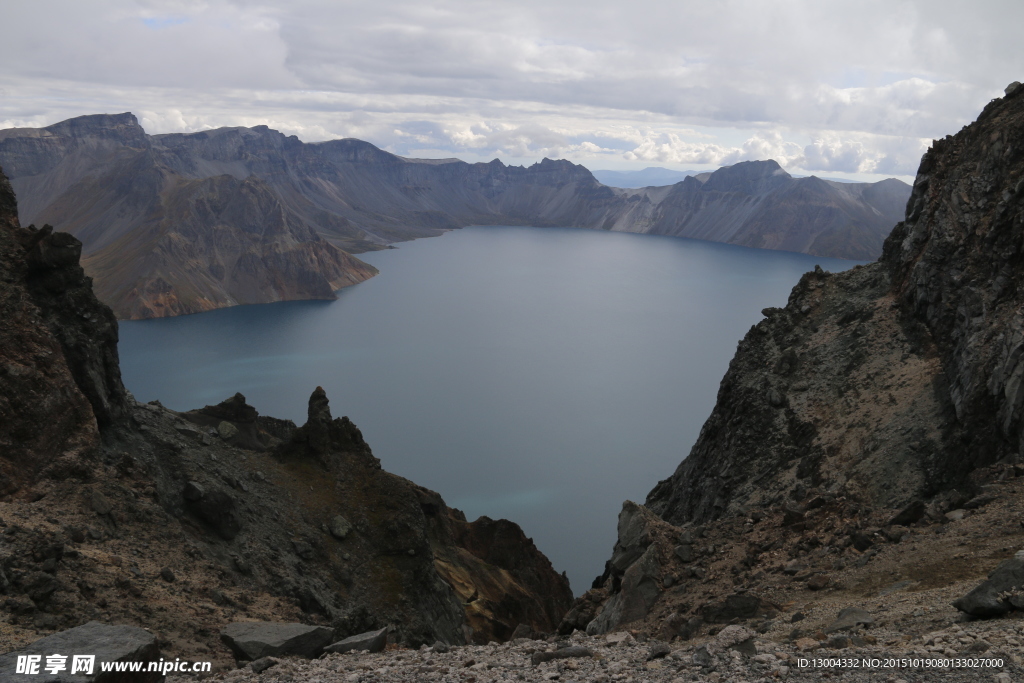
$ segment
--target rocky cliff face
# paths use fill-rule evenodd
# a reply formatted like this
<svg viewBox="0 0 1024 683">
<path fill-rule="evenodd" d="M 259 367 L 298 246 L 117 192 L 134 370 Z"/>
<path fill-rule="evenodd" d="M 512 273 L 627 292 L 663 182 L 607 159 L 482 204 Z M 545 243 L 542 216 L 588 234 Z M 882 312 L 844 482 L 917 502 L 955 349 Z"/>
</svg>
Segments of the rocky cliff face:
<svg viewBox="0 0 1024 683">
<path fill-rule="evenodd" d="M 7 168 L 20 201 L 23 222 L 48 223 L 77 236 L 84 244 L 87 271 L 96 278 L 99 295 L 122 317 L 160 317 L 236 304 L 299 298 L 330 298 L 336 288 L 371 277 L 375 271 L 340 249 L 358 252 L 463 226 L 500 224 L 583 227 L 671 235 L 853 259 L 876 258 L 885 234 L 900 215 L 910 188 L 896 180 L 872 184 L 835 184 L 815 178 L 793 179 L 773 162 L 746 162 L 665 187 L 622 190 L 603 186 L 582 166 L 546 159 L 525 169 L 493 162 L 469 164 L 456 160 L 420 160 L 397 157 L 360 140 L 346 139 L 308 145 L 264 126 L 220 129 L 198 133 L 147 136 L 131 114 L 80 117 L 45 128 L 0 130 L 0 164 Z"/>
<path fill-rule="evenodd" d="M 717 403 L 688 457 L 648 494 L 645 507 L 627 503 L 615 553 L 590 600 L 574 607 L 576 624 L 589 618 L 598 632 L 647 615 L 665 595 L 664 572 L 680 563 L 690 568 L 708 549 L 694 550 L 699 538 L 723 541 L 711 553 L 735 548 L 742 560 L 733 574 L 753 577 L 766 552 L 788 545 L 785 532 L 776 540 L 755 539 L 751 525 L 770 517 L 792 534 L 803 535 L 789 557 L 809 560 L 795 573 L 807 578 L 812 556 L 826 557 L 852 546 L 862 554 L 880 539 L 896 543 L 907 534 L 903 527 L 955 522 L 999 498 L 1000 482 L 1015 476 L 1024 452 L 1021 421 L 1024 278 L 1021 251 L 1024 230 L 1024 89 L 1015 84 L 960 133 L 935 142 L 923 159 L 903 222 L 895 225 L 879 261 L 835 276 L 818 269 L 802 277 L 784 308 L 764 310 L 765 318 L 742 339 L 720 387 Z M 989 565 L 965 567 L 949 558 L 947 584 L 991 569 Z M 654 537 L 653 529 L 663 529 L 664 542 L 636 540 Z"/>
<path fill-rule="evenodd" d="M 82 245 L 68 234 L 19 228 L 11 186 L 0 176 L 0 434 L 0 647 L 8 651 L 45 632 L 94 620 L 142 625 L 157 634 L 165 654 L 196 659 L 230 659 L 215 633 L 228 622 L 238 620 L 302 621 L 329 625 L 341 637 L 384 626 L 392 627 L 391 640 L 409 644 L 503 640 L 516 630 L 552 631 L 572 600 L 567 582 L 511 521 L 468 521 L 435 493 L 382 470 L 358 430 L 347 418 L 334 419 L 322 389 L 313 393 L 305 426 L 262 416 L 240 396 L 186 414 L 135 402 L 120 383 L 116 353 L 117 325 L 110 310 L 96 300 L 77 260 Z"/>
<path fill-rule="evenodd" d="M 234 167 L 217 168 L 211 161 L 199 168 L 178 157 L 179 150 L 154 145 L 131 114 L 80 117 L 42 129 L 16 129 L 0 132 L 0 164 L 8 169 L 22 203 L 22 217 L 76 234 L 85 247 L 87 271 L 96 279 L 98 293 L 120 318 L 147 318 L 192 313 L 230 305 L 297 299 L 332 299 L 337 289 L 371 278 L 377 271 L 319 236 L 306 214 L 319 215 L 324 225 L 344 233 L 345 220 L 299 202 L 286 203 L 263 181 Z"/>
<path fill-rule="evenodd" d="M 670 522 L 705 521 L 745 505 L 777 503 L 813 486 L 853 492 L 873 505 L 901 506 L 911 499 L 967 483 L 970 471 L 1005 458 L 1021 456 L 1020 411 L 1024 398 L 1017 395 L 1022 322 L 1017 312 L 1024 298 L 1018 252 L 1022 228 L 1017 183 L 1024 172 L 1022 103 L 1016 92 L 989 106 L 971 127 L 935 143 L 923 159 L 905 219 L 892 231 L 880 262 L 835 276 L 820 272 L 805 274 L 784 309 L 765 310 L 766 318 L 743 339 L 721 387 L 717 405 L 692 452 L 672 478 L 659 484 L 647 499 L 652 509 Z"/>
<path fill-rule="evenodd" d="M 753 247 L 800 252 L 820 256 L 865 260 L 877 258 L 885 238 L 894 223 L 901 218 L 910 189 L 906 184 L 894 179 L 873 183 L 841 183 L 815 178 L 793 178 L 774 161 L 740 162 L 709 174 L 690 177 L 668 188 L 647 188 L 620 192 L 634 204 L 616 220 L 612 229 L 695 238 Z"/>
</svg>

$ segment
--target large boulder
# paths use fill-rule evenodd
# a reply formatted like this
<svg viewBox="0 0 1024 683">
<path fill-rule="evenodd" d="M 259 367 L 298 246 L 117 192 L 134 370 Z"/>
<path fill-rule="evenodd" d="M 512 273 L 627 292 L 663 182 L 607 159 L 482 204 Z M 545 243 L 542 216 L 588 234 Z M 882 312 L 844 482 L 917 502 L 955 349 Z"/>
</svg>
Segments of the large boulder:
<svg viewBox="0 0 1024 683">
<path fill-rule="evenodd" d="M 318 657 L 335 637 L 332 628 L 295 623 L 255 622 L 236 622 L 226 626 L 221 632 L 221 639 L 232 651 L 238 660 L 256 660 L 264 657 L 292 655 L 310 658 Z"/>
<path fill-rule="evenodd" d="M 1013 557 L 1000 563 L 985 581 L 968 593 L 952 603 L 955 608 L 973 616 L 982 617 L 993 617 L 1005 614 L 1015 607 L 1013 602 L 1022 602 L 1016 594 L 1024 591 L 1024 550 L 1020 550 Z"/>
<path fill-rule="evenodd" d="M 121 662 L 156 662 L 161 659 L 155 636 L 140 628 L 124 625 L 109 625 L 94 621 L 68 630 L 56 633 L 36 641 L 21 650 L 0 655 L 0 682 L 49 683 L 83 683 L 87 682 L 104 683 L 154 683 L 164 680 L 164 676 L 160 671 L 124 672 L 102 672 L 102 664 Z M 37 673 L 17 673 L 18 659 L 22 656 L 40 656 Z M 90 674 L 83 671 L 71 674 L 75 655 L 95 655 Z M 58 654 L 66 656 L 62 670 L 46 671 L 47 657 Z"/>
<path fill-rule="evenodd" d="M 330 645 L 326 648 L 326 652 L 333 653 L 346 653 L 352 651 L 367 651 L 371 653 L 376 653 L 384 650 L 387 642 L 387 628 L 383 628 L 375 631 L 371 631 L 352 636 L 336 643 Z"/>
</svg>

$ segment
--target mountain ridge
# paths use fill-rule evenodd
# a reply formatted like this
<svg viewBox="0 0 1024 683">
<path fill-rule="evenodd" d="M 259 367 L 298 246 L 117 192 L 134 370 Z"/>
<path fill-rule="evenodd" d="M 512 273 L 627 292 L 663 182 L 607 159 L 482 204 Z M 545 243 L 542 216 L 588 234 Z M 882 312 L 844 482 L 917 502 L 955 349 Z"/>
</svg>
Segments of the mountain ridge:
<svg viewBox="0 0 1024 683">
<path fill-rule="evenodd" d="M 223 128 L 203 132 L 147 135 L 132 114 L 84 116 L 42 129 L 0 130 L 0 165 L 8 169 L 26 222 L 53 224 L 78 236 L 84 244 L 85 264 L 102 295 L 120 317 L 155 317 L 200 311 L 226 305 L 293 298 L 332 298 L 326 290 L 366 279 L 376 271 L 349 255 L 469 225 L 516 225 L 581 227 L 669 235 L 864 260 L 876 257 L 907 190 L 897 181 L 858 185 L 790 177 L 774 162 L 744 162 L 668 186 L 627 190 L 601 185 L 586 168 L 564 160 L 545 159 L 528 167 L 508 166 L 499 161 L 470 164 L 457 160 L 407 160 L 353 138 L 307 144 L 264 126 Z M 227 180 L 259 183 L 262 193 L 252 193 L 248 214 L 270 199 L 288 218 L 281 229 L 264 236 L 234 214 L 207 211 L 203 222 L 176 209 L 197 201 L 193 194 L 235 193 L 239 187 Z M 177 245 L 196 240 L 209 253 L 215 240 L 231 246 L 204 263 L 201 249 L 185 254 Z M 131 261 L 116 256 L 126 250 L 138 254 Z"/>
</svg>

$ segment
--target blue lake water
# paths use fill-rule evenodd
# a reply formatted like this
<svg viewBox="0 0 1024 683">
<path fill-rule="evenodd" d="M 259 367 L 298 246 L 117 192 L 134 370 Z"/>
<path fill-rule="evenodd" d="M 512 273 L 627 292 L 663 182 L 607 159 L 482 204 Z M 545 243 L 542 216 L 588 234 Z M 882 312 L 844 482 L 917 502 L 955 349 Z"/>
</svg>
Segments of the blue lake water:
<svg viewBox="0 0 1024 683">
<path fill-rule="evenodd" d="M 640 501 L 686 457 L 712 407 L 720 381 L 740 339 L 767 306 L 782 306 L 800 275 L 817 264 L 834 272 L 854 266 L 853 262 L 683 239 L 574 229 L 477 226 L 359 256 L 380 269 L 380 276 L 340 292 L 338 300 L 244 306 L 177 318 L 121 322 L 120 356 L 124 382 L 138 399 L 185 410 L 221 401 L 239 391 L 263 414 L 304 422 L 308 396 L 318 384 L 326 389 L 334 416 L 347 415 L 358 425 L 384 468 L 435 490 L 472 520 L 480 515 L 516 520 L 580 594 L 602 570 L 615 541 L 617 514 L 624 499 Z"/>
</svg>

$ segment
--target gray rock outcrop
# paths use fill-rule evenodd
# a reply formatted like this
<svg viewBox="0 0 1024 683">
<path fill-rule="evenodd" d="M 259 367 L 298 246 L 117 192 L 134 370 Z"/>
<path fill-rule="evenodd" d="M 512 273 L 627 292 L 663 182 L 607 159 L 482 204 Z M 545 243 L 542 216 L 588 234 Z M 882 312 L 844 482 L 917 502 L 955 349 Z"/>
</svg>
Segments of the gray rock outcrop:
<svg viewBox="0 0 1024 683">
<path fill-rule="evenodd" d="M 294 623 L 289 624 L 266 622 L 238 622 L 226 625 L 220 635 L 221 639 L 231 650 L 239 660 L 257 660 L 265 657 L 294 656 L 312 658 L 320 655 L 326 646 L 330 644 L 334 636 L 333 630 L 325 627 Z"/>
<path fill-rule="evenodd" d="M 109 625 L 94 621 L 43 638 L 20 650 L 0 655 L 0 681 L 14 683 L 87 683 L 110 683 L 123 682 L 155 683 L 164 679 L 163 673 L 145 671 L 128 674 L 121 672 L 102 672 L 102 664 L 120 662 L 156 662 L 161 658 L 155 635 L 140 628 L 122 625 Z M 41 655 L 40 665 L 36 674 L 15 674 L 18 657 L 25 655 Z M 73 655 L 95 655 L 91 676 L 81 673 L 71 674 L 74 663 Z M 46 672 L 47 657 L 55 654 L 66 655 L 67 659 L 62 663 L 63 671 Z"/>
</svg>

